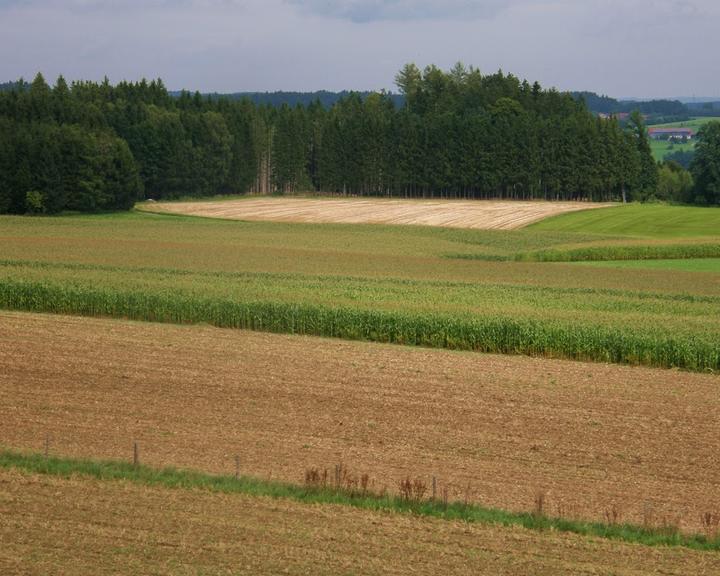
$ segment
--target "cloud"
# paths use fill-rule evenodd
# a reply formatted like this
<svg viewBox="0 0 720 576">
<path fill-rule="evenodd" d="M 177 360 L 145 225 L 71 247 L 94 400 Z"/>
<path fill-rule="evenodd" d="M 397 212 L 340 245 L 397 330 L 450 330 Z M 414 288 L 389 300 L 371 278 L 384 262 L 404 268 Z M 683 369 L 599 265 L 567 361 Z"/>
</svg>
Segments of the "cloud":
<svg viewBox="0 0 720 576">
<path fill-rule="evenodd" d="M 451 20 L 484 19 L 493 17 L 513 4 L 524 3 L 520 0 L 512 2 L 505 0 L 340 0 L 336 1 L 322 0 L 284 0 L 289 4 L 295 5 L 308 13 L 334 18 L 350 20 L 359 23 L 393 20 L 398 21 L 429 20 Z"/>
<path fill-rule="evenodd" d="M 114 0 L 0 0 L 0 9 L 17 7 L 41 9 L 52 9 L 66 12 L 89 11 L 104 11 L 123 12 L 147 9 L 162 9 L 170 11 L 189 8 L 203 9 L 210 8 L 231 8 L 235 6 L 243 6 L 248 0 L 125 0 L 118 2 Z"/>
<path fill-rule="evenodd" d="M 435 64 L 446 70 L 459 60 L 487 72 L 499 69 L 561 89 L 591 89 L 616 96 L 661 96 L 687 94 L 718 95 L 720 2 L 713 0 L 365 0 L 0 0 L 0 55 L 0 82 L 21 77 L 32 78 L 39 69 L 49 81 L 61 73 L 68 79 L 116 80 L 161 77 L 169 87 L 211 91 L 262 90 L 369 89 L 392 88 L 395 73 L 406 63 Z"/>
</svg>

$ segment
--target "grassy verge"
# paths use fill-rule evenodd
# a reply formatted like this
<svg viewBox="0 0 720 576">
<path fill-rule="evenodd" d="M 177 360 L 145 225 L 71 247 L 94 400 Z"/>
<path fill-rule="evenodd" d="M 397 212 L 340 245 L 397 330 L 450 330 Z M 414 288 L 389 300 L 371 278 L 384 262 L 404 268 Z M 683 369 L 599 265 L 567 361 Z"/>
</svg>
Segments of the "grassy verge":
<svg viewBox="0 0 720 576">
<path fill-rule="evenodd" d="M 328 306 L 277 301 L 238 301 L 234 299 L 126 288 L 105 289 L 93 286 L 67 285 L 43 281 L 0 279 L 0 308 L 24 311 L 121 318 L 182 324 L 205 323 L 220 327 L 281 333 L 298 334 L 482 352 L 556 357 L 581 360 L 680 368 L 701 371 L 720 370 L 720 347 L 712 334 L 704 335 L 659 332 L 655 326 L 615 327 L 554 320 L 527 319 L 498 315 L 440 314 Z"/>
<path fill-rule="evenodd" d="M 606 267 L 637 270 L 662 270 L 694 272 L 699 272 L 720 273 L 720 258 L 705 258 L 703 259 L 674 259 L 640 260 L 607 261 L 589 262 L 580 262 L 578 265 L 600 267 Z"/>
<path fill-rule="evenodd" d="M 701 550 L 720 551 L 720 539 L 698 534 L 682 534 L 675 528 L 649 528 L 625 524 L 607 524 L 548 517 L 539 513 L 514 513 L 470 504 L 446 502 L 429 499 L 415 499 L 389 495 L 380 495 L 352 490 L 307 486 L 301 486 L 246 477 L 218 476 L 170 468 L 158 469 L 116 461 L 95 461 L 41 456 L 4 450 L 0 452 L 0 468 L 17 469 L 32 473 L 66 478 L 78 475 L 105 481 L 122 480 L 144 485 L 176 489 L 200 489 L 224 493 L 235 493 L 259 497 L 282 498 L 309 504 L 335 504 L 375 511 L 386 511 L 451 520 L 506 526 L 520 526 L 533 530 L 552 530 L 652 546 L 678 546 Z"/>
<path fill-rule="evenodd" d="M 696 244 L 640 245 L 613 245 L 586 247 L 567 249 L 553 249 L 528 252 L 521 252 L 510 255 L 482 254 L 448 254 L 447 258 L 464 259 L 474 259 L 488 261 L 547 262 L 574 262 L 679 259 L 720 258 L 720 244 L 712 243 Z"/>
</svg>

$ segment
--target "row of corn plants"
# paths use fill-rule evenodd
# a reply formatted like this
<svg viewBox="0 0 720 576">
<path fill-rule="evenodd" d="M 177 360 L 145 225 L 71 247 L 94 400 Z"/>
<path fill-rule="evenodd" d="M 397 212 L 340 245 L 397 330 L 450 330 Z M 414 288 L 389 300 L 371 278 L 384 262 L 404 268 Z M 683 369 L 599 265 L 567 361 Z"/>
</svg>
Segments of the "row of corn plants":
<svg viewBox="0 0 720 576">
<path fill-rule="evenodd" d="M 698 371 L 713 371 L 720 368 L 720 342 L 714 334 L 691 335 L 659 331 L 651 327 L 613 327 L 554 320 L 516 318 L 508 316 L 435 314 L 363 309 L 273 301 L 242 301 L 219 297 L 205 297 L 173 291 L 153 291 L 124 288 L 111 289 L 88 285 L 72 285 L 42 281 L 2 279 L 0 283 L 0 307 L 5 309 L 174 323 L 206 323 L 220 327 L 246 329 L 279 333 L 301 334 L 460 350 L 567 358 L 581 360 L 680 368 Z"/>
</svg>

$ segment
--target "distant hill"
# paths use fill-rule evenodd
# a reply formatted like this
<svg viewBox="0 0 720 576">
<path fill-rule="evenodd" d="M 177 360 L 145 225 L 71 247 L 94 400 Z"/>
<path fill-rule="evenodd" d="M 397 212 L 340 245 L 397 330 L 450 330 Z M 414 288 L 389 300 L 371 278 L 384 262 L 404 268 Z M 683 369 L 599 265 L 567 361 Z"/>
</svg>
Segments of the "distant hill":
<svg viewBox="0 0 720 576">
<path fill-rule="evenodd" d="M 3 82 L 5 83 L 0 83 L 0 92 L 13 90 L 18 84 L 18 82 Z"/>
<path fill-rule="evenodd" d="M 720 101 L 707 101 L 705 102 L 688 102 L 686 105 L 691 112 L 692 115 L 705 116 L 716 116 L 720 115 Z"/>
<path fill-rule="evenodd" d="M 350 95 L 350 91 L 331 92 L 322 90 L 323 91 L 305 92 L 279 91 L 273 92 L 247 92 L 225 93 L 206 93 L 202 95 L 214 98 L 228 98 L 234 100 L 248 99 L 258 106 L 267 105 L 275 107 L 286 105 L 293 107 L 297 105 L 307 106 L 312 103 L 318 101 L 326 108 L 330 108 L 339 100 Z M 389 93 L 388 95 L 398 108 L 404 104 L 404 99 L 402 95 Z M 363 98 L 373 93 L 369 91 L 356 92 Z M 182 93 L 179 91 L 169 93 L 173 96 L 177 97 Z"/>
<path fill-rule="evenodd" d="M 661 116 L 667 119 L 682 119 L 689 116 L 690 110 L 687 105 L 677 100 L 660 99 L 644 101 L 619 100 L 611 97 L 591 92 L 571 92 L 572 96 L 577 100 L 583 99 L 588 107 L 592 112 L 609 114 L 618 113 L 626 113 L 638 110 L 642 113 L 649 116 Z"/>
<path fill-rule="evenodd" d="M 690 97 L 684 96 L 685 97 L 680 97 L 672 98 L 682 102 L 685 104 L 694 104 L 711 103 L 715 103 L 720 102 L 720 98 L 716 96 L 714 97 L 700 97 L 694 96 Z"/>
<path fill-rule="evenodd" d="M 572 92 L 570 93 L 576 101 L 583 99 L 588 109 L 596 113 L 601 113 L 608 114 L 620 112 L 621 104 L 617 99 L 604 95 L 599 95 L 593 92 L 582 91 L 580 92 Z"/>
</svg>

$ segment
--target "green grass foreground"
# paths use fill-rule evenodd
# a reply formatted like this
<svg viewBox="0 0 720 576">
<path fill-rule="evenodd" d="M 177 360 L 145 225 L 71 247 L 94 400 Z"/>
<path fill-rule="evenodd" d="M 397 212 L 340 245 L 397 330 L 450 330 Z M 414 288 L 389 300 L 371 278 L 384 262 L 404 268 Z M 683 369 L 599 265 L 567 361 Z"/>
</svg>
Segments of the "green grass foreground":
<svg viewBox="0 0 720 576">
<path fill-rule="evenodd" d="M 703 334 L 662 332 L 652 325 L 630 328 L 601 325 L 584 325 L 576 322 L 547 319 L 517 318 L 511 316 L 448 314 L 338 307 L 277 301 L 242 301 L 189 294 L 135 290 L 128 288 L 105 289 L 92 286 L 65 285 L 43 281 L 0 279 L 0 308 L 24 311 L 116 318 L 182 324 L 208 324 L 223 328 L 247 329 L 267 332 L 297 334 L 481 352 L 515 354 L 664 367 L 674 367 L 698 371 L 720 370 L 720 347 L 713 333 Z"/>
<path fill-rule="evenodd" d="M 391 495 L 382 495 L 322 487 L 309 487 L 245 477 L 219 476 L 170 468 L 158 469 L 117 461 L 98 461 L 52 457 L 2 450 L 0 454 L 0 468 L 15 469 L 31 473 L 67 478 L 75 476 L 82 476 L 104 481 L 122 480 L 146 486 L 176 489 L 199 489 L 222 493 L 291 500 L 306 504 L 331 504 L 349 506 L 365 510 L 411 514 L 418 516 L 503 526 L 521 526 L 527 529 L 540 531 L 549 530 L 652 546 L 677 546 L 706 551 L 720 551 L 720 538 L 710 539 L 700 534 L 683 534 L 672 528 L 648 528 L 626 524 L 610 524 L 554 518 L 532 513 L 516 513 L 464 503 L 427 500 L 417 501 Z"/>
</svg>

